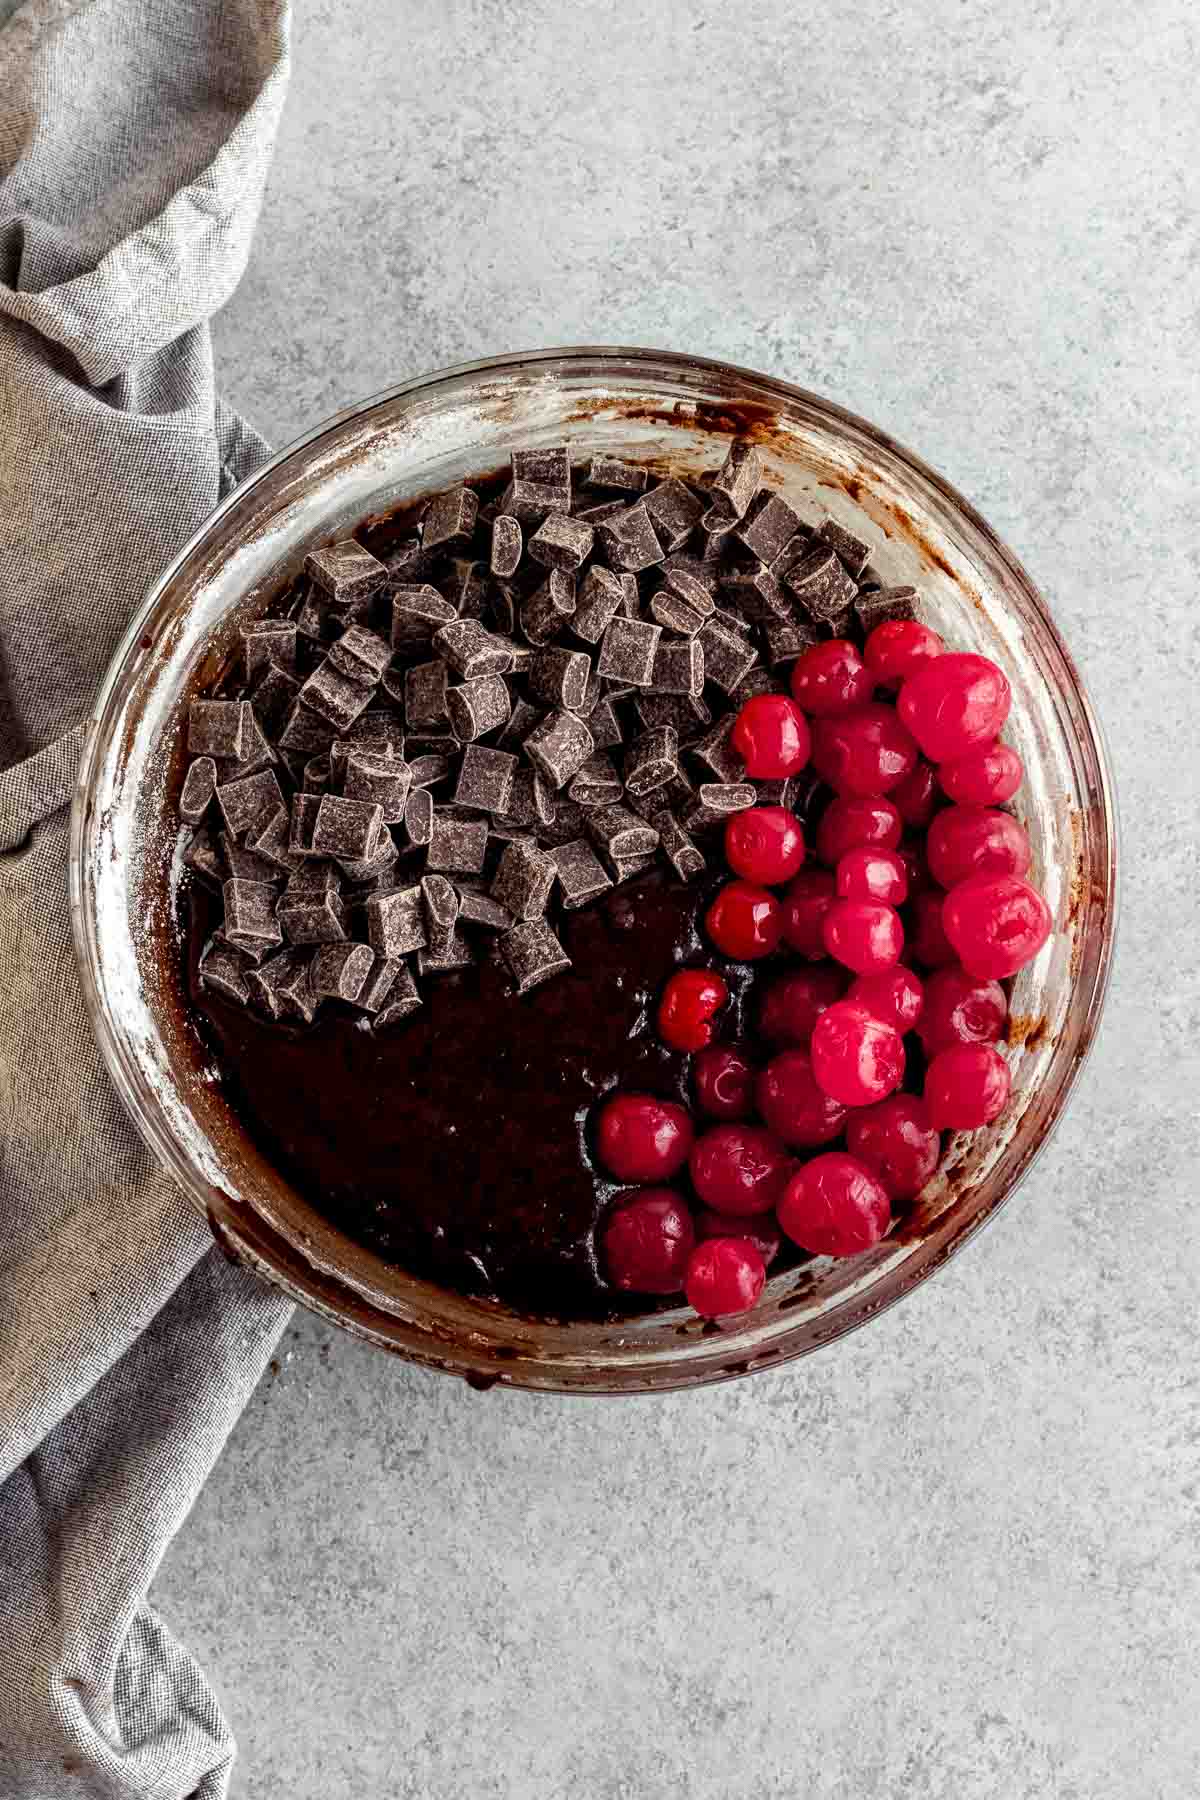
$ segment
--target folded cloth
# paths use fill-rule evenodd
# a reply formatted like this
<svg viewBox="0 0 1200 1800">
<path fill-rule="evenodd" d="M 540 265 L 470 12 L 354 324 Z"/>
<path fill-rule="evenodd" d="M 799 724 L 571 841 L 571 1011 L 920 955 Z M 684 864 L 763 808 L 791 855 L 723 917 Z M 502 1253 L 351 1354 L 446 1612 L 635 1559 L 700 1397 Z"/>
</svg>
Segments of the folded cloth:
<svg viewBox="0 0 1200 1800">
<path fill-rule="evenodd" d="M 90 702 L 126 620 L 150 582 L 225 493 L 263 460 L 264 446 L 215 396 L 208 321 L 234 290 L 246 261 L 286 86 L 288 6 L 279 0 L 0 0 L 0 1795 L 5 1800 L 214 1800 L 227 1792 L 234 1744 L 202 1674 L 145 1601 L 155 1570 L 274 1349 L 290 1307 L 218 1253 L 206 1229 L 134 1134 L 107 1079 L 88 1026 L 72 954 L 66 892 L 66 818 Z"/>
</svg>

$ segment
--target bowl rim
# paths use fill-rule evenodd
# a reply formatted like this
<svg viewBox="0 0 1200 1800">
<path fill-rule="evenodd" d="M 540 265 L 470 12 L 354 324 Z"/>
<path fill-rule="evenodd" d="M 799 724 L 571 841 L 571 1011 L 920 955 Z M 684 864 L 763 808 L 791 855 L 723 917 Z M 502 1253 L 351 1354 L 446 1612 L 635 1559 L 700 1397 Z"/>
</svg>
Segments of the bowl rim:
<svg viewBox="0 0 1200 1800">
<path fill-rule="evenodd" d="M 343 426 L 381 406 L 469 377 L 536 373 L 538 367 L 607 361 L 702 373 L 749 383 L 759 390 L 811 409 L 863 436 L 910 469 L 975 532 L 1011 576 L 1040 620 L 1072 680 L 1074 700 L 1093 747 L 1098 808 L 1097 862 L 1103 879 L 1107 926 L 1099 943 L 1086 1010 L 1078 1025 L 1072 1062 L 1063 1074 L 1039 1136 L 1025 1148 L 1004 1189 L 960 1225 L 934 1255 L 915 1267 L 911 1261 L 895 1273 L 893 1290 L 865 1305 L 863 1296 L 847 1298 L 815 1341 L 792 1343 L 730 1366 L 661 1371 L 638 1381 L 572 1383 L 522 1379 L 518 1368 L 500 1362 L 474 1385 L 505 1384 L 540 1393 L 615 1395 L 665 1392 L 729 1380 L 760 1367 L 777 1368 L 830 1344 L 871 1321 L 936 1273 L 1007 1204 L 1054 1133 L 1095 1041 L 1108 991 L 1120 921 L 1120 824 L 1115 784 L 1106 736 L 1072 653 L 1057 628 L 1043 595 L 1015 554 L 973 505 L 948 480 L 890 433 L 825 396 L 781 378 L 723 360 L 648 347 L 584 344 L 505 353 L 437 368 L 346 405 L 290 441 L 223 497 L 146 590 L 112 655 L 92 704 L 71 807 L 68 850 L 68 897 L 76 961 L 92 1030 L 109 1074 L 153 1155 L 191 1201 L 180 1175 L 184 1160 L 163 1116 L 142 1102 L 134 1061 L 102 1001 L 97 949 L 88 931 L 85 835 L 89 795 L 103 748 L 100 726 L 132 660 L 141 653 L 147 623 L 176 579 L 232 509 L 283 465 Z M 311 1310 L 409 1361 L 471 1380 L 470 1369 L 391 1340 L 360 1319 L 349 1319 L 329 1304 L 292 1246 L 260 1215 L 239 1206 L 236 1224 L 209 1207 L 208 1218 L 216 1242 L 225 1252 Z"/>
</svg>

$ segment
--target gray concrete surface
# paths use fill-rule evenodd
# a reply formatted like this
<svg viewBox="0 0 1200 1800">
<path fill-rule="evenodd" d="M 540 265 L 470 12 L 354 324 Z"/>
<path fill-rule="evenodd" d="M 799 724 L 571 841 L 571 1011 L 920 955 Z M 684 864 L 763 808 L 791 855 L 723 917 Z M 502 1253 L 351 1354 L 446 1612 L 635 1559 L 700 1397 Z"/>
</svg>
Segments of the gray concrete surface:
<svg viewBox="0 0 1200 1800">
<path fill-rule="evenodd" d="M 394 378 L 492 350 L 603 339 L 689 348 L 787 374 L 878 420 L 951 476 L 1014 545 L 1050 595 L 1108 726 L 1125 813 L 1125 927 L 1105 1032 L 1057 1139 L 1004 1217 L 932 1284 L 854 1339 L 800 1366 L 692 1397 L 590 1404 L 473 1393 L 393 1364 L 302 1317 L 157 1581 L 156 1600 L 214 1675 L 242 1744 L 236 1800 L 658 1800 L 1192 1800 L 1200 1787 L 1200 1389 L 1194 1345 L 1200 1253 L 1196 1042 L 1197 724 L 1197 21 L 1189 0 L 1148 0 L 1135 10 L 1090 0 L 871 0 L 834 10 L 778 1 L 584 5 L 488 0 L 326 2 L 300 9 L 293 91 L 252 269 L 217 332 L 227 390 L 277 440 Z"/>
</svg>

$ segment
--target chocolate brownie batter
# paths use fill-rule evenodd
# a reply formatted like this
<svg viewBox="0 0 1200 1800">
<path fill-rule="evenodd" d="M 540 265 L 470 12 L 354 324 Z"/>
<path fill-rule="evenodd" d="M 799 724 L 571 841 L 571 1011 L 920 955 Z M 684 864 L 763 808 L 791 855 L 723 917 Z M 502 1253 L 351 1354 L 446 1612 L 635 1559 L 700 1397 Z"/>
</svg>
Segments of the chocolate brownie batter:
<svg viewBox="0 0 1200 1800">
<path fill-rule="evenodd" d="M 676 965 L 708 962 L 695 937 L 699 890 L 654 872 L 564 919 L 564 943 L 574 965 L 569 971 L 519 999 L 498 954 L 430 984 L 422 1009 L 386 1034 L 364 1029 L 349 1007 L 326 1006 L 311 1027 L 283 1027 L 202 987 L 195 976 L 198 953 L 219 913 L 217 900 L 198 886 L 192 892 L 190 985 L 197 1023 L 216 1054 L 231 1102 L 251 1135 L 298 1190 L 351 1237 L 415 1273 L 542 1317 L 596 1317 L 620 1310 L 621 1298 L 605 1285 L 597 1269 L 592 1233 L 613 1187 L 593 1168 L 584 1126 L 599 1097 L 615 1086 L 683 1098 L 685 1059 L 655 1039 L 651 1003 Z M 625 1310 L 644 1313 L 648 1301 L 636 1298 Z"/>
</svg>

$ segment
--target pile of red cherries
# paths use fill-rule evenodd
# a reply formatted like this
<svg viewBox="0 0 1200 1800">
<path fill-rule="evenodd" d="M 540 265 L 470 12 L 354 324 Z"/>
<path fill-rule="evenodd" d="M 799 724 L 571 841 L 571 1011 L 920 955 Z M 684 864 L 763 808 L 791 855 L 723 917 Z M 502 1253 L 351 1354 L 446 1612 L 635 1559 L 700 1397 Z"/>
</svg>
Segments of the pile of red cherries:
<svg viewBox="0 0 1200 1800">
<path fill-rule="evenodd" d="M 1009 1011 L 1002 982 L 1036 956 L 1051 932 L 1050 908 L 1025 878 L 1032 858 L 1026 832 L 1004 807 L 1022 783 L 1022 759 L 999 739 L 1012 701 L 1002 670 L 982 655 L 950 653 L 933 629 L 907 619 L 881 623 L 860 652 L 849 640 L 829 640 L 807 650 L 792 667 L 791 694 L 755 696 L 738 714 L 730 738 L 751 779 L 779 782 L 810 768 L 834 793 L 816 827 L 812 868 L 800 818 L 783 805 L 759 805 L 729 818 L 724 855 L 734 878 L 721 888 L 705 914 L 706 935 L 720 955 L 742 965 L 775 958 L 782 971 L 760 991 L 756 1031 L 773 1055 L 758 1067 L 738 1041 L 718 1041 L 730 986 L 711 969 L 682 969 L 665 985 L 656 1022 L 663 1042 L 690 1055 L 694 1110 L 647 1094 L 616 1094 L 601 1106 L 594 1143 L 603 1171 L 623 1185 L 599 1231 L 599 1250 L 609 1280 L 623 1292 L 685 1296 L 696 1312 L 712 1320 L 754 1307 L 784 1235 L 808 1254 L 847 1257 L 871 1249 L 890 1229 L 893 1205 L 914 1199 L 939 1165 L 942 1130 L 972 1130 L 994 1122 L 1010 1097 L 1010 1069 L 998 1049 Z M 922 1093 L 903 1091 L 906 1034 L 916 1032 L 926 1059 Z"/>
</svg>

